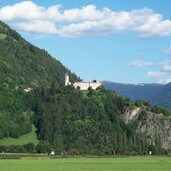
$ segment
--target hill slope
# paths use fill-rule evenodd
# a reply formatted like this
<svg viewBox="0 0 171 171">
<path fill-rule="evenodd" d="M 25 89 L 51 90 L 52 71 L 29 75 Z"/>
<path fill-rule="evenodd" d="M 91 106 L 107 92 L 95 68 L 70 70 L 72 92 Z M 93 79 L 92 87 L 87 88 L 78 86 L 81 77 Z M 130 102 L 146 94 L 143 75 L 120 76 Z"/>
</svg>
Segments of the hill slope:
<svg viewBox="0 0 171 171">
<path fill-rule="evenodd" d="M 72 80 L 77 79 L 77 77 L 73 74 L 58 61 L 50 56 L 45 50 L 42 50 L 32 45 L 26 41 L 17 33 L 13 30 L 9 28 L 6 24 L 0 22 L 0 83 L 2 83 L 24 86 L 29 86 L 33 87 L 42 85 L 44 86 L 48 86 L 52 83 L 63 84 L 64 80 L 64 73 L 68 72 Z"/>
<path fill-rule="evenodd" d="M 164 110 L 158 107 L 152 107 L 141 101 L 135 104 L 130 101 L 129 98 L 122 97 L 102 87 L 101 87 L 96 90 L 81 91 L 73 88 L 74 87 L 64 87 L 58 88 L 52 87 L 48 89 L 40 89 L 36 91 L 36 95 L 34 101 L 35 106 L 31 109 L 35 112 L 35 121 L 38 131 L 38 136 L 41 141 L 40 147 L 41 146 L 45 147 L 42 149 L 54 148 L 58 154 L 64 151 L 69 154 L 137 154 L 141 154 L 153 148 L 155 150 L 155 154 L 163 154 L 162 148 L 171 149 L 171 138 L 167 139 L 165 138 L 170 136 L 171 131 L 170 126 L 170 117 L 171 113 Z M 157 144 L 159 135 L 158 134 L 160 129 L 163 130 L 167 130 L 166 133 L 160 131 L 161 135 L 160 144 Z M 150 123 L 147 128 L 145 126 L 147 123 L 152 113 L 154 120 Z M 144 131 L 140 129 L 140 126 L 146 128 Z M 157 118 L 157 128 L 155 122 L 155 118 Z M 125 121 L 125 115 L 129 122 Z M 148 139 L 149 135 L 151 137 L 150 142 Z M 46 141 L 46 147 L 44 144 Z M 153 129 L 153 131 L 149 130 Z"/>
<path fill-rule="evenodd" d="M 36 129 L 35 126 L 32 126 L 32 131 L 30 133 L 23 135 L 18 138 L 8 138 L 0 139 L 0 146 L 4 146 L 17 145 L 24 145 L 29 143 L 38 144 L 39 141 L 38 141 L 36 133 Z"/>
<path fill-rule="evenodd" d="M 72 80 L 76 80 L 78 78 L 73 74 L 58 61 L 50 56 L 45 50 L 42 50 L 32 45 L 25 40 L 16 32 L 4 23 L 0 22 L 0 138 L 7 137 L 19 137 L 19 136 L 29 132 L 31 129 L 33 113 L 28 111 L 27 104 L 28 101 L 26 95 L 23 90 L 25 88 L 30 87 L 34 88 L 42 86 L 45 87 L 49 87 L 53 82 L 56 86 L 63 85 L 64 81 L 64 76 L 65 72 L 68 72 Z"/>
</svg>

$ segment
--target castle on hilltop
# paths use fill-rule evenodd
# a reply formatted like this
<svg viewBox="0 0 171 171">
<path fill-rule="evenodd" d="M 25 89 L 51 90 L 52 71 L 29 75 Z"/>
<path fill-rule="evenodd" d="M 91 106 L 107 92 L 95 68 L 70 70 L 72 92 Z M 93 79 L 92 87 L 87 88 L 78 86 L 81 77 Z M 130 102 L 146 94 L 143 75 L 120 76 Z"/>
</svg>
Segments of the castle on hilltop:
<svg viewBox="0 0 171 171">
<path fill-rule="evenodd" d="M 91 82 L 76 82 L 72 84 L 69 79 L 69 76 L 66 72 L 65 77 L 65 86 L 73 85 L 75 88 L 79 88 L 81 90 L 88 90 L 88 88 L 93 88 L 91 89 L 95 90 L 102 85 L 101 84 L 100 82 L 95 80 Z"/>
</svg>

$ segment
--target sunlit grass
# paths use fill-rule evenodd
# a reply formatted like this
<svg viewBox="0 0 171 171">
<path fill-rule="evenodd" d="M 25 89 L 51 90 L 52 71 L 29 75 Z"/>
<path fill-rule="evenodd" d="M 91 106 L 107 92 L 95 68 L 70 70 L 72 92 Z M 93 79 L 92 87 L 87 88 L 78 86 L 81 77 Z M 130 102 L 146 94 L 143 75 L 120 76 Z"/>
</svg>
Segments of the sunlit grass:
<svg viewBox="0 0 171 171">
<path fill-rule="evenodd" d="M 22 145 L 32 142 L 30 143 L 38 144 L 39 141 L 38 140 L 35 132 L 36 130 L 36 129 L 33 125 L 32 127 L 32 131 L 29 133 L 19 137 L 20 138 L 8 138 L 0 139 L 0 145 L 6 145 L 4 146 L 13 145 Z"/>
<path fill-rule="evenodd" d="M 65 158 L 55 159 L 33 160 L 25 160 L 27 159 L 19 160 L 0 160 L 0 167 L 2 171 L 170 171 L 171 169 L 171 158 L 167 157 L 127 157 L 123 158 L 69 158 L 63 159 Z"/>
</svg>

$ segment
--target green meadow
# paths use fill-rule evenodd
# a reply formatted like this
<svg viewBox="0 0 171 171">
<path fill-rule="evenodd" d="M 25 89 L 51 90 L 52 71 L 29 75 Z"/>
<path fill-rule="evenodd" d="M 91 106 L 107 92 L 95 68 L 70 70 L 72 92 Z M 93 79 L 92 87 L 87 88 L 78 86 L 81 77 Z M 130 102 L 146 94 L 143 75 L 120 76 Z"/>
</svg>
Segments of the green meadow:
<svg viewBox="0 0 171 171">
<path fill-rule="evenodd" d="M 0 160 L 0 170 L 3 171 L 170 171 L 171 169 L 171 158 L 167 157 L 120 157 L 116 158 L 58 158 L 60 159 L 35 158 L 15 160 Z"/>
<path fill-rule="evenodd" d="M 30 133 L 23 135 L 18 138 L 6 138 L 0 139 L 0 145 L 8 146 L 11 145 L 23 145 L 31 142 L 32 143 L 36 145 L 36 143 L 37 145 L 39 141 L 38 140 L 35 132 L 36 130 L 35 126 L 32 126 L 32 131 Z"/>
</svg>

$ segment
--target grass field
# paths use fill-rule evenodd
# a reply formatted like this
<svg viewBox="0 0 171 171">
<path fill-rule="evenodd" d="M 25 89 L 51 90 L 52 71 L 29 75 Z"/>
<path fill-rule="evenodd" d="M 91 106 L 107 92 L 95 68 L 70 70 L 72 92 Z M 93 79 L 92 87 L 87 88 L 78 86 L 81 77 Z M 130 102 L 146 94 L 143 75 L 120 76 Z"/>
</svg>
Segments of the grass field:
<svg viewBox="0 0 171 171">
<path fill-rule="evenodd" d="M 37 139 L 35 131 L 36 131 L 36 129 L 33 125 L 32 127 L 32 131 L 29 133 L 19 137 L 18 139 L 12 138 L 8 138 L 0 139 L 0 145 L 8 146 L 9 145 L 23 145 L 31 142 L 35 144 L 39 143 L 38 142 L 38 139 Z"/>
<path fill-rule="evenodd" d="M 72 158 L 46 159 L 38 160 L 32 159 L 10 160 L 0 160 L 0 170 L 3 171 L 170 171 L 171 169 L 171 158 L 167 157 L 126 157 L 124 158 Z"/>
</svg>

